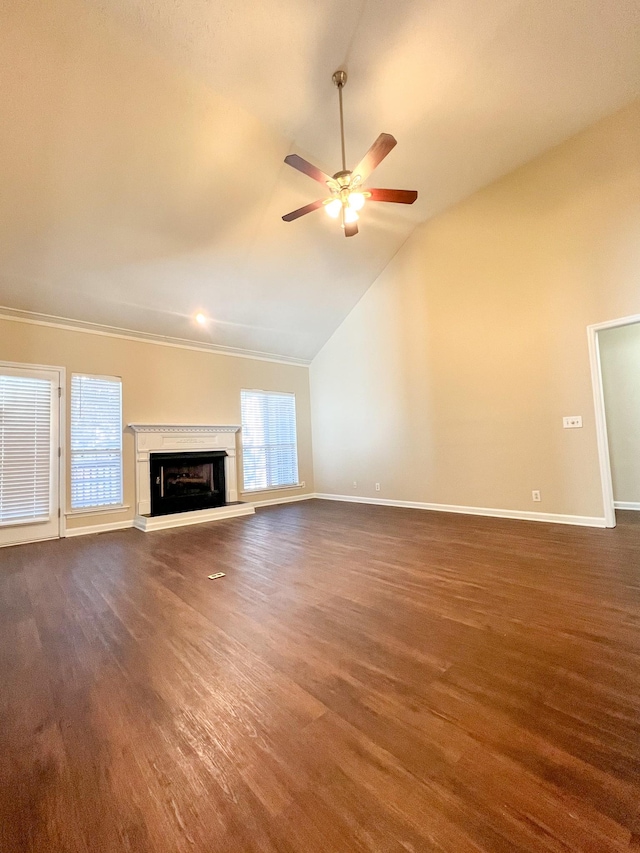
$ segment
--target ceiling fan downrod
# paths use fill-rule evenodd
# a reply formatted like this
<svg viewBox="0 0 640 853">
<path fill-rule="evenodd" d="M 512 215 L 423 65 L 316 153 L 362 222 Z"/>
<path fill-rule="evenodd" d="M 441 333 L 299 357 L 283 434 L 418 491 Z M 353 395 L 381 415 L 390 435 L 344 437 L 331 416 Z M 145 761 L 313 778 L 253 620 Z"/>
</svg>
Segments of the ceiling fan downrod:
<svg viewBox="0 0 640 853">
<path fill-rule="evenodd" d="M 338 89 L 339 97 L 340 128 L 341 136 L 342 166 L 342 172 L 346 171 L 345 137 L 344 132 L 343 102 L 342 91 L 347 81 L 347 73 L 343 70 L 337 70 L 332 76 L 333 82 Z"/>
</svg>

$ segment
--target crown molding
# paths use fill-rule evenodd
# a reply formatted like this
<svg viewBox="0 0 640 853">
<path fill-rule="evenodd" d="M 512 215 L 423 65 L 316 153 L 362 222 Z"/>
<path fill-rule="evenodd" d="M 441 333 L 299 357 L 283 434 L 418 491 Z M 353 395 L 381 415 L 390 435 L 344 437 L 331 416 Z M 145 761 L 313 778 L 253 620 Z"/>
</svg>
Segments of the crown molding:
<svg viewBox="0 0 640 853">
<path fill-rule="evenodd" d="M 0 305 L 0 319 L 10 321 L 57 328 L 65 330 L 116 338 L 220 355 L 289 365 L 309 367 L 310 360 L 230 347 L 212 344 L 122 328 L 47 314 L 12 308 Z"/>
</svg>

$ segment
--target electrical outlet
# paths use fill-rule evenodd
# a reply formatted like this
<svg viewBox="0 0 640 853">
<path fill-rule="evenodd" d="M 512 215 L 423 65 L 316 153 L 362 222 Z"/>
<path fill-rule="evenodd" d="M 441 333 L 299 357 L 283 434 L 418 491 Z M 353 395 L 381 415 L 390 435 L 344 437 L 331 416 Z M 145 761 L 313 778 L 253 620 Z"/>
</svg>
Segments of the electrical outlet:
<svg viewBox="0 0 640 853">
<path fill-rule="evenodd" d="M 376 491 L 380 491 L 380 483 L 376 483 L 375 485 L 375 489 Z"/>
<path fill-rule="evenodd" d="M 356 489 L 357 487 L 357 481 L 354 480 L 353 483 L 353 488 Z"/>
<path fill-rule="evenodd" d="M 569 416 L 567 417 L 563 417 L 563 428 L 565 429 L 582 428 L 582 416 Z"/>
<path fill-rule="evenodd" d="M 535 502 L 540 502 L 541 500 L 541 494 L 539 490 L 533 490 L 532 493 L 532 500 Z"/>
</svg>

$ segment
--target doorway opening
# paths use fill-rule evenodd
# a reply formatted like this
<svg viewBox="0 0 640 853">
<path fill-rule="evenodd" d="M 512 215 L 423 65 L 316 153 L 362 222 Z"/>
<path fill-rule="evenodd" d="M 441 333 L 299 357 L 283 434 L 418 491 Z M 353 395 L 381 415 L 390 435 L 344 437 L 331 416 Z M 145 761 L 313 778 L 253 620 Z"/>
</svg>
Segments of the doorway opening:
<svg viewBox="0 0 640 853">
<path fill-rule="evenodd" d="M 605 522 L 606 527 L 616 527 L 616 502 L 614 494 L 610 440 L 607 424 L 603 370 L 603 366 L 601 346 L 603 342 L 601 336 L 613 330 L 640 324 L 640 314 L 589 326 L 587 329 L 591 371 L 594 399 L 595 419 Z"/>
</svg>

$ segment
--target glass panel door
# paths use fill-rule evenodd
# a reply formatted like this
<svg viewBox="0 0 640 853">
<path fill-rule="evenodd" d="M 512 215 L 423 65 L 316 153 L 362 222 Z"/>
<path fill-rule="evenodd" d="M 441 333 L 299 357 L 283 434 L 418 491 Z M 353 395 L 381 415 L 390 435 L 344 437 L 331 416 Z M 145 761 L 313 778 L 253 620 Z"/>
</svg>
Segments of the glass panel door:
<svg viewBox="0 0 640 853">
<path fill-rule="evenodd" d="M 58 390 L 60 378 L 58 371 L 0 365 L 0 546 L 41 539 L 56 538 L 59 534 L 59 401 Z"/>
</svg>

